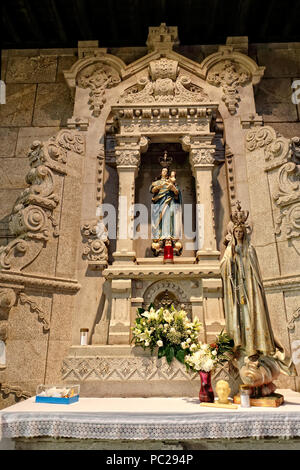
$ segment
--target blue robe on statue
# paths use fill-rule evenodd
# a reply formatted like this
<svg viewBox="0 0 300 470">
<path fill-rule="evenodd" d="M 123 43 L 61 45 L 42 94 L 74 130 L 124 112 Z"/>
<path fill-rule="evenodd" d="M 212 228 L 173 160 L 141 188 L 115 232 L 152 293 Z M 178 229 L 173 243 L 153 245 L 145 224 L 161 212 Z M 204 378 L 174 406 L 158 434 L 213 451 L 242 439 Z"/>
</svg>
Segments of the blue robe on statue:
<svg viewBox="0 0 300 470">
<path fill-rule="evenodd" d="M 182 198 L 180 189 L 176 183 L 174 185 L 179 194 L 175 194 L 171 189 L 167 189 L 171 181 L 167 178 L 163 178 L 152 183 L 150 187 L 150 192 L 155 194 L 152 198 L 151 213 L 152 239 L 158 240 L 171 239 L 182 239 Z M 159 187 L 158 193 L 153 191 L 154 187 Z"/>
</svg>

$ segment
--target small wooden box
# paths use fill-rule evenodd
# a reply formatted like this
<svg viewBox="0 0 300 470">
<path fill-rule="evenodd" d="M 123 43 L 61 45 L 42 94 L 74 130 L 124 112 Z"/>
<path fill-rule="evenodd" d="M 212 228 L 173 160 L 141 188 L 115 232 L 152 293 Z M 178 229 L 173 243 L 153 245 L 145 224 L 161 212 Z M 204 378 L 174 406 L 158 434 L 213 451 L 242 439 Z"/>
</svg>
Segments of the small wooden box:
<svg viewBox="0 0 300 470">
<path fill-rule="evenodd" d="M 284 399 L 283 395 L 275 393 L 265 397 L 255 398 L 250 398 L 250 406 L 269 407 L 278 407 L 284 403 Z M 241 402 L 239 393 L 235 395 L 233 399 L 233 403 L 238 404 Z"/>
</svg>

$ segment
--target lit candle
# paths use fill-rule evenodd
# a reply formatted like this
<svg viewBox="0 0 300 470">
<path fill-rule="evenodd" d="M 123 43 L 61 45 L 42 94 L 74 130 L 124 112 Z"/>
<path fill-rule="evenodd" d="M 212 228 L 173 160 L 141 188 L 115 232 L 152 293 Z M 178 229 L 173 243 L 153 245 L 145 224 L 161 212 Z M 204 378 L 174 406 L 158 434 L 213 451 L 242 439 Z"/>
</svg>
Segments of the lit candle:
<svg viewBox="0 0 300 470">
<path fill-rule="evenodd" d="M 167 240 L 165 243 L 164 250 L 164 257 L 163 262 L 166 263 L 173 263 L 173 247 L 172 242 L 171 240 Z"/>
</svg>

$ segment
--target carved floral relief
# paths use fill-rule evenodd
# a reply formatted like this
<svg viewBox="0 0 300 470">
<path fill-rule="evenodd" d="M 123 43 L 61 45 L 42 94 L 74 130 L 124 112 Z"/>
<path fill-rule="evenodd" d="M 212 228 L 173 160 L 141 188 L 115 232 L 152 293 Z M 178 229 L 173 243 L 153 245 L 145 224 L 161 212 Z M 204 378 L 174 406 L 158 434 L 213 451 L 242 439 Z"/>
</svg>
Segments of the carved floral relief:
<svg viewBox="0 0 300 470">
<path fill-rule="evenodd" d="M 100 116 L 103 106 L 106 101 L 105 93 L 107 89 L 114 87 L 120 83 L 121 79 L 117 71 L 111 67 L 102 63 L 95 63 L 84 68 L 79 74 L 77 78 L 77 82 L 79 87 L 86 88 L 90 88 L 90 98 L 89 100 L 90 108 L 92 111 L 92 115 L 96 117 Z"/>
<path fill-rule="evenodd" d="M 232 115 L 236 114 L 239 100 L 240 102 L 239 87 L 243 86 L 249 82 L 251 78 L 249 73 L 243 70 L 241 66 L 231 60 L 224 60 L 215 66 L 209 73 L 207 77 L 207 81 L 211 84 L 218 87 L 221 86 L 222 88 L 223 94 L 222 98 L 226 105 L 230 114 Z"/>
</svg>

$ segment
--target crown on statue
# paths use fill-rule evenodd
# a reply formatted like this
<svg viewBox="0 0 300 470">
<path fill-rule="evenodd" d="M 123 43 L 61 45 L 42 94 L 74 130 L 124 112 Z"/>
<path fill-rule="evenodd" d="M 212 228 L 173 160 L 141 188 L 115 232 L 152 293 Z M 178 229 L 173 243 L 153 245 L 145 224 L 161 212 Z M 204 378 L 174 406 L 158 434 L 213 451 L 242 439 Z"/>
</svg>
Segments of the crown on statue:
<svg viewBox="0 0 300 470">
<path fill-rule="evenodd" d="M 249 215 L 249 211 L 247 211 L 241 210 L 241 205 L 240 201 L 236 201 L 236 210 L 232 213 L 231 218 L 231 220 L 235 226 L 245 225 Z"/>
<path fill-rule="evenodd" d="M 164 155 L 159 158 L 159 162 L 162 167 L 165 168 L 169 168 L 173 160 L 173 159 L 170 155 L 169 157 L 168 153 L 166 149 L 164 152 Z"/>
</svg>

